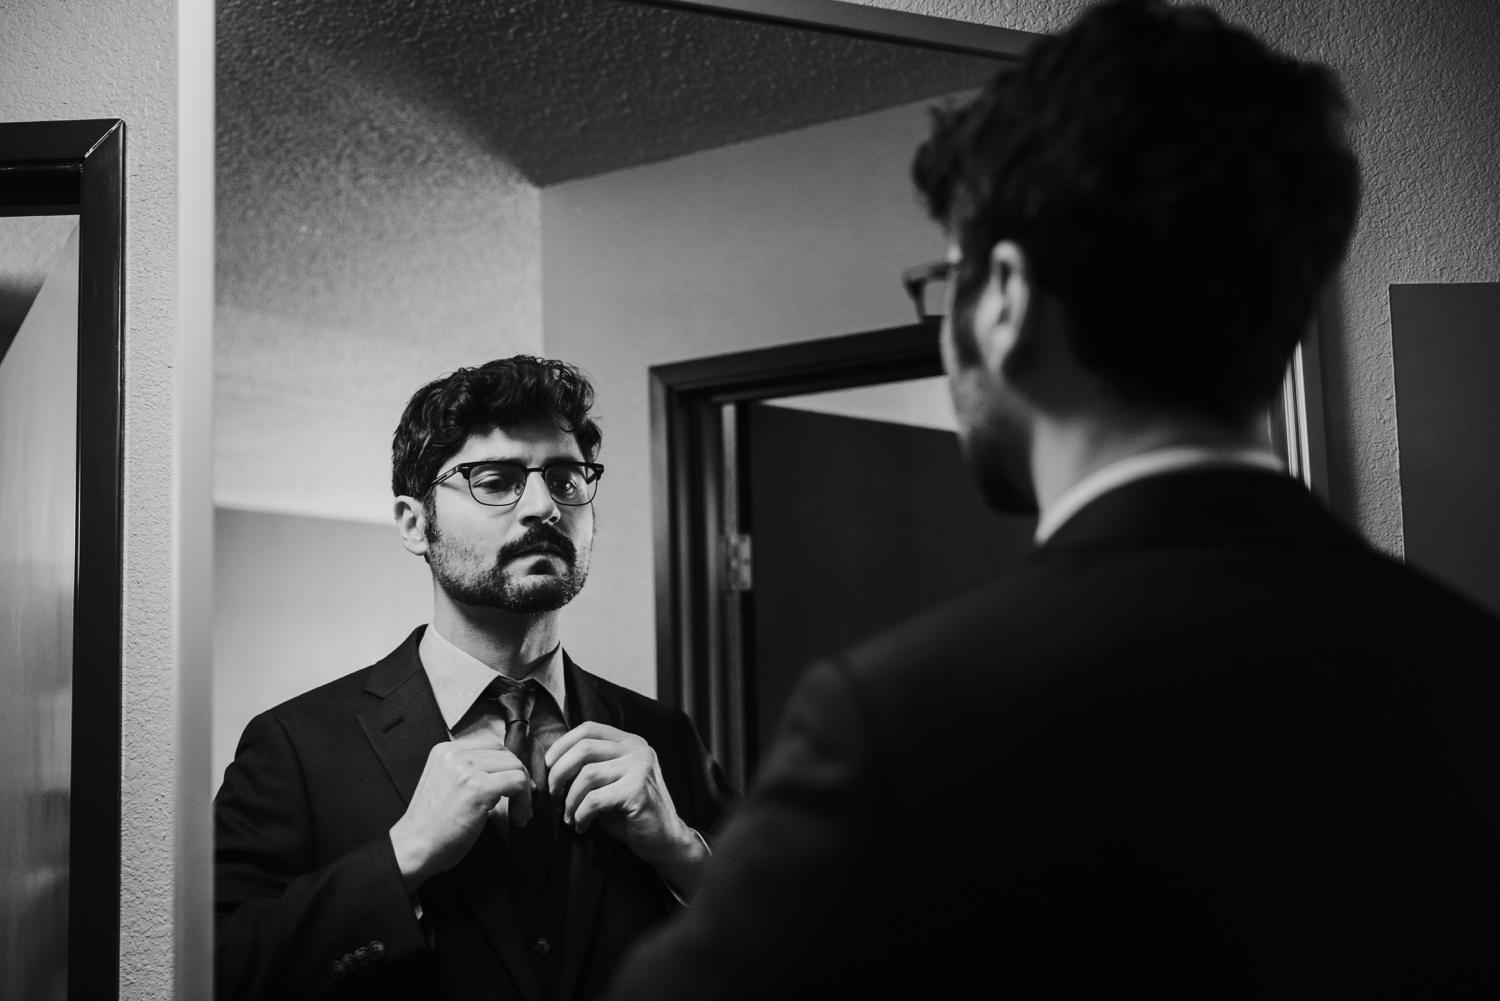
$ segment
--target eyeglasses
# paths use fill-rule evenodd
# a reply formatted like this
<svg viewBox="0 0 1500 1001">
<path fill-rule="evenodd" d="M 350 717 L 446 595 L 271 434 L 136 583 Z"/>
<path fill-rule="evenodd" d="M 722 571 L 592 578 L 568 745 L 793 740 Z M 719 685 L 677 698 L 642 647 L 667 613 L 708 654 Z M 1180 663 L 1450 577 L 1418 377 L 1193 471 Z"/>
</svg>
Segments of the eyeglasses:
<svg viewBox="0 0 1500 1001">
<path fill-rule="evenodd" d="M 492 460 L 457 464 L 432 482 L 426 490 L 431 490 L 455 474 L 463 474 L 474 501 L 486 506 L 507 507 L 515 504 L 522 498 L 532 472 L 540 472 L 552 499 L 563 506 L 581 506 L 592 502 L 605 469 L 602 464 L 570 461 L 556 462 L 539 467 L 529 467 L 509 461 Z"/>
<path fill-rule="evenodd" d="M 910 268 L 902 272 L 902 282 L 915 307 L 920 322 L 944 315 L 947 302 L 947 285 L 959 265 L 958 261 L 940 260 Z"/>
</svg>

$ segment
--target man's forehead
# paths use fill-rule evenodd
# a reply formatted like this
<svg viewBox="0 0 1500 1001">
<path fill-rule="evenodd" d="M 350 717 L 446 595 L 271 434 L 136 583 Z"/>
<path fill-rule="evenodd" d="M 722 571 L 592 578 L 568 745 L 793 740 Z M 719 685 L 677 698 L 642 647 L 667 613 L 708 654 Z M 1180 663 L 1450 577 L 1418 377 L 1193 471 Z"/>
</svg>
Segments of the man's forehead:
<svg viewBox="0 0 1500 1001">
<path fill-rule="evenodd" d="M 547 422 L 538 421 L 504 426 L 490 426 L 478 429 L 471 433 L 454 457 L 455 461 L 490 458 L 496 459 L 523 457 L 531 459 L 582 458 L 581 451 L 573 434 Z"/>
</svg>

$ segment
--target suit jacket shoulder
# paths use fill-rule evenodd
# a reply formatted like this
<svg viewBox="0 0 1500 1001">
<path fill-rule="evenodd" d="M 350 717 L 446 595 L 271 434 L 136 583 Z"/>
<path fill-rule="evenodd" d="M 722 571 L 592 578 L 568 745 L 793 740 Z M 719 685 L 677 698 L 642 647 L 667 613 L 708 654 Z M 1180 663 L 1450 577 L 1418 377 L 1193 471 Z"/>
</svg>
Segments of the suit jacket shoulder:
<svg viewBox="0 0 1500 1001">
<path fill-rule="evenodd" d="M 1165 475 L 1123 487 L 1087 506 L 1044 546 L 987 585 L 857 645 L 840 658 L 853 682 L 897 707 L 928 698 L 962 712 L 979 705 L 992 715 L 1039 698 L 1203 678 L 1207 673 L 1251 672 L 1265 683 L 1337 688 L 1348 681 L 1334 666 L 1355 661 L 1402 673 L 1402 664 L 1432 676 L 1460 673 L 1478 650 L 1487 663 L 1500 649 L 1500 620 L 1467 597 L 1362 542 L 1297 482 L 1283 476 L 1238 472 Z"/>
</svg>

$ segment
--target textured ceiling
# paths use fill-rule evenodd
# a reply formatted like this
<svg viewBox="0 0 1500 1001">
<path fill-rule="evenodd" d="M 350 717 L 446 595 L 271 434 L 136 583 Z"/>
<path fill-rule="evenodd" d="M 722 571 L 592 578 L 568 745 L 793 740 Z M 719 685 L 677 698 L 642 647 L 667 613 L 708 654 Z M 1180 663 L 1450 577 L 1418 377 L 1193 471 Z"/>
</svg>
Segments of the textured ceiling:
<svg viewBox="0 0 1500 1001">
<path fill-rule="evenodd" d="M 217 6 L 216 166 L 219 303 L 240 309 L 286 313 L 326 326 L 430 323 L 440 328 L 471 324 L 471 315 L 416 315 L 422 275 L 411 272 L 469 245 L 460 265 L 471 284 L 513 260 L 500 260 L 492 248 L 474 247 L 474 223 L 482 219 L 492 233 L 512 232 L 537 187 L 666 159 L 972 88 L 999 65 L 992 59 L 617 0 L 376 0 L 355 3 L 318 0 L 221 0 Z M 426 302 L 454 302 L 431 287 Z"/>
<path fill-rule="evenodd" d="M 524 179 L 539 187 L 974 87 L 994 71 L 994 60 L 616 0 L 373 0 L 367 3 L 330 3 L 319 0 L 221 0 L 218 6 L 219 154 L 233 161 L 235 151 L 266 139 L 258 127 L 268 113 L 315 114 L 327 104 L 328 74 L 308 69 L 335 63 L 462 123 L 486 150 L 510 162 Z M 327 134 L 326 147 L 337 149 L 346 140 Z M 326 120 L 327 129 L 347 129 L 348 121 Z"/>
</svg>

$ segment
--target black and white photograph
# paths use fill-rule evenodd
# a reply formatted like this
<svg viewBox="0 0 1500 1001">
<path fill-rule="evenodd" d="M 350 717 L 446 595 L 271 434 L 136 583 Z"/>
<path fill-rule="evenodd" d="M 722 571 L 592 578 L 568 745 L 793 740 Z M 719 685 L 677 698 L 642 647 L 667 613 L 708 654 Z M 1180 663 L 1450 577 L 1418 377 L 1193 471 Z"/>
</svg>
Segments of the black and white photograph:
<svg viewBox="0 0 1500 1001">
<path fill-rule="evenodd" d="M 1500 346 L 1500 10 L 1492 1 L 1220 0 L 0 0 L 0 512 L 0 998 L 19 1001 L 727 1001 L 865 999 L 1478 999 L 1500 995 Z"/>
</svg>

